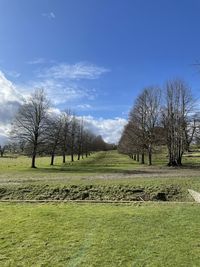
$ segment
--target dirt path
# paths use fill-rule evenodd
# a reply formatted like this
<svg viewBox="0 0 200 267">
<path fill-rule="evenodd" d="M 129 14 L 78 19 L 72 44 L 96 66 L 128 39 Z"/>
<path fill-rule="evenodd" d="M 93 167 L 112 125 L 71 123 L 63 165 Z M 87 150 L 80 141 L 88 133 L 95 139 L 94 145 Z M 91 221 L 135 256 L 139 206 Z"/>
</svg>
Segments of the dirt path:
<svg viewBox="0 0 200 267">
<path fill-rule="evenodd" d="M 123 204 L 121 205 L 125 204 L 136 205 L 147 204 L 200 204 L 199 202 L 185 201 L 120 201 L 102 200 L 61 200 L 6 200 L 0 199 L 0 203 L 36 203 L 34 204 L 41 203 L 68 203 L 87 204 Z"/>
</svg>

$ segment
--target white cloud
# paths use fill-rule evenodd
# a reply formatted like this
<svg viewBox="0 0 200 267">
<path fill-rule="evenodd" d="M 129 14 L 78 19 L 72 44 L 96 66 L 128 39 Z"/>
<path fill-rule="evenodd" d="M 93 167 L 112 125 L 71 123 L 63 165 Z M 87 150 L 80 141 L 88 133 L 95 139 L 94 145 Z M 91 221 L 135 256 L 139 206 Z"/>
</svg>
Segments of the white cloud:
<svg viewBox="0 0 200 267">
<path fill-rule="evenodd" d="M 53 104 L 57 105 L 62 104 L 69 104 L 69 102 L 76 102 L 76 106 L 78 106 L 80 100 L 84 101 L 89 101 L 93 100 L 97 97 L 97 93 L 96 89 L 90 86 L 90 80 L 98 79 L 102 74 L 109 71 L 108 69 L 91 64 L 81 62 L 83 63 L 69 64 L 58 64 L 48 68 L 39 68 L 36 77 L 31 81 L 21 84 L 20 83 L 16 85 L 17 89 L 27 97 L 31 92 L 37 88 L 43 88 L 51 99 Z M 43 58 L 39 58 L 26 63 L 34 65 L 45 63 L 48 62 Z M 84 109 L 88 109 L 90 108 L 88 104 L 86 105 L 80 104 L 79 108 Z M 54 61 L 48 61 L 51 65 Z M 87 85 L 86 84 L 84 80 L 88 80 Z"/>
<path fill-rule="evenodd" d="M 8 80 L 3 73 L 3 72 L 0 71 L 0 105 L 3 105 L 8 102 L 11 103 L 17 103 L 15 102 L 21 103 L 23 99 L 22 95 L 19 93 L 11 81 Z"/>
<path fill-rule="evenodd" d="M 127 121 L 126 119 L 117 117 L 113 119 L 95 118 L 91 116 L 85 116 L 83 117 L 86 127 L 96 134 L 99 135 L 101 135 L 106 142 L 113 143 L 117 143 L 119 140 L 122 133 L 124 127 L 127 123 Z"/>
<path fill-rule="evenodd" d="M 76 106 L 78 107 L 76 108 L 83 110 L 87 110 L 92 108 L 93 107 L 89 104 L 81 104 Z"/>
<path fill-rule="evenodd" d="M 10 76 L 11 77 L 15 78 L 19 78 L 21 75 L 21 73 L 14 71 L 6 71 L 6 74 Z"/>
<path fill-rule="evenodd" d="M 80 62 L 75 64 L 58 64 L 51 67 L 38 70 L 38 74 L 36 79 L 25 84 L 19 84 L 18 86 L 19 90 L 25 94 L 37 88 L 44 88 L 48 95 L 52 100 L 53 104 L 57 105 L 71 102 L 76 101 L 85 100 L 86 101 L 95 99 L 97 95 L 96 88 L 91 88 L 89 83 L 87 87 L 83 86 L 82 80 L 91 80 L 98 79 L 103 73 L 108 72 L 108 69 L 94 65 L 94 64 Z M 29 64 L 39 64 L 45 61 L 41 58 L 29 62 Z M 84 109 L 89 108 L 89 106 L 83 106 L 81 103 L 79 108 Z"/>
<path fill-rule="evenodd" d="M 48 68 L 40 68 L 35 79 L 26 83 L 20 84 L 17 85 L 18 90 L 25 95 L 30 94 L 30 92 L 37 88 L 44 88 L 48 95 L 51 99 L 53 104 L 57 105 L 62 104 L 69 104 L 69 102 L 76 102 L 76 106 L 78 105 L 80 100 L 84 101 L 89 101 L 93 100 L 97 97 L 97 93 L 96 89 L 90 86 L 90 80 L 98 79 L 101 75 L 109 70 L 103 67 L 100 67 L 93 64 L 80 62 L 82 63 L 70 64 L 60 64 L 54 65 Z M 47 61 L 42 58 L 39 58 L 32 61 L 27 62 L 32 65 L 37 64 L 47 63 Z M 83 106 L 81 103 L 80 106 L 81 110 L 91 108 L 87 105 Z M 86 85 L 84 80 L 88 80 Z M 49 61 L 49 63 L 53 63 L 53 61 Z"/>
<path fill-rule="evenodd" d="M 37 58 L 33 60 L 27 62 L 27 64 L 33 65 L 42 64 L 43 64 L 47 61 L 43 58 Z"/>
<path fill-rule="evenodd" d="M 23 96 L 19 93 L 15 87 L 12 82 L 9 81 L 1 71 L 0 72 L 0 144 L 5 141 L 9 131 L 10 127 L 10 123 L 16 111 L 21 104 L 23 100 Z"/>
<path fill-rule="evenodd" d="M 39 77 L 50 77 L 56 79 L 67 79 L 71 80 L 88 79 L 97 79 L 103 74 L 109 71 L 108 69 L 91 64 L 83 62 L 78 62 L 80 63 L 72 64 L 64 64 L 66 63 L 56 65 L 46 69 L 41 74 L 40 72 Z"/>
<path fill-rule="evenodd" d="M 52 12 L 42 13 L 42 16 L 47 18 L 51 20 L 56 18 L 55 13 L 51 11 Z"/>
<path fill-rule="evenodd" d="M 48 111 L 50 113 L 48 114 L 57 115 L 61 115 L 62 113 L 60 110 L 60 109 L 52 107 L 50 107 Z"/>
<path fill-rule="evenodd" d="M 31 92 L 37 88 L 44 88 L 48 96 L 54 105 L 65 104 L 69 107 L 70 103 L 82 110 L 91 110 L 94 108 L 89 104 L 82 104 L 86 101 L 93 100 L 97 97 L 97 91 L 93 88 L 88 89 L 82 85 L 80 79 L 97 79 L 104 73 L 108 71 L 107 69 L 90 64 L 82 63 L 78 63 L 73 65 L 64 64 L 57 65 L 43 71 L 41 76 L 36 78 L 36 80 L 30 81 L 25 84 L 14 84 L 6 78 L 4 74 L 0 70 L 0 142 L 5 139 L 8 133 L 11 121 L 16 111 L 22 102 L 29 96 Z M 107 119 L 100 118 L 96 119 L 90 116 L 86 116 L 85 119 L 87 125 L 94 133 L 99 134 L 108 142 L 117 142 L 120 136 L 122 128 L 127 121 L 121 118 Z M 61 110 L 54 108 L 53 112 L 59 113 Z M 43 61 L 38 59 L 38 64 Z M 32 64 L 37 64 L 36 62 Z"/>
<path fill-rule="evenodd" d="M 30 94 L 30 92 L 37 88 L 43 88 L 54 105 L 57 105 L 71 102 L 75 101 L 79 101 L 85 98 L 92 100 L 96 97 L 96 90 L 92 88 L 93 89 L 89 89 L 81 86 L 73 82 L 70 82 L 66 83 L 65 81 L 52 79 L 43 79 L 45 80 L 33 81 L 32 81 L 26 84 L 19 84 L 17 87 L 19 91 L 23 92 L 24 95 Z"/>
<path fill-rule="evenodd" d="M 8 137 L 10 129 L 10 124 L 8 125 L 1 125 L 0 123 L 0 145 L 2 146 L 8 142 Z"/>
</svg>

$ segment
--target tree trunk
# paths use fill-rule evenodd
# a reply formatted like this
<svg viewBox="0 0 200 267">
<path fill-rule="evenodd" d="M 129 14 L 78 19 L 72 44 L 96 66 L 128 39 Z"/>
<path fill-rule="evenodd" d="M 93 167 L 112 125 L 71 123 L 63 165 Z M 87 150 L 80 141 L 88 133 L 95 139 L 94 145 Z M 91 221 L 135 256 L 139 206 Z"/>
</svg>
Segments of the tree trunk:
<svg viewBox="0 0 200 267">
<path fill-rule="evenodd" d="M 36 153 L 34 152 L 32 156 L 32 161 L 31 168 L 36 168 L 35 163 Z"/>
<path fill-rule="evenodd" d="M 182 157 L 180 156 L 177 161 L 178 165 L 178 166 L 182 166 Z"/>
<path fill-rule="evenodd" d="M 49 164 L 53 166 L 54 164 L 54 157 L 55 157 L 54 153 L 52 153 L 51 158 L 51 164 Z"/>
<path fill-rule="evenodd" d="M 151 146 L 149 146 L 148 153 L 148 162 L 149 160 L 148 165 L 151 166 L 152 164 L 152 151 Z"/>
<path fill-rule="evenodd" d="M 77 160 L 80 160 L 80 155 L 81 157 L 80 153 L 78 153 L 78 157 Z"/>
<path fill-rule="evenodd" d="M 148 154 L 148 162 L 149 160 L 148 165 L 151 166 L 152 164 L 152 153 L 150 151 Z"/>
<path fill-rule="evenodd" d="M 75 154 L 71 153 L 71 162 L 75 161 L 74 160 L 74 155 Z"/>
<path fill-rule="evenodd" d="M 145 164 L 144 157 L 144 152 L 142 152 L 141 163 L 141 164 Z"/>
<path fill-rule="evenodd" d="M 178 166 L 178 162 L 175 160 L 170 160 L 168 164 L 169 167 L 174 167 Z"/>
<path fill-rule="evenodd" d="M 188 142 L 186 142 L 186 149 L 185 147 L 186 152 L 191 152 L 190 149 L 190 143 Z"/>
<path fill-rule="evenodd" d="M 134 154 L 134 161 L 136 161 L 136 154 Z"/>
<path fill-rule="evenodd" d="M 182 159 L 180 158 L 178 159 L 170 159 L 169 164 L 168 162 L 168 166 L 173 167 L 183 166 L 182 165 Z"/>
<path fill-rule="evenodd" d="M 66 163 L 66 156 L 64 152 L 63 155 L 63 163 Z"/>
<path fill-rule="evenodd" d="M 140 160 L 140 156 L 138 151 L 137 156 L 137 162 L 141 161 Z"/>
<path fill-rule="evenodd" d="M 173 155 L 172 152 L 169 156 L 169 161 L 168 166 L 174 167 L 181 166 L 182 166 L 182 157 L 183 153 L 179 153 L 178 157 L 177 155 Z"/>
</svg>

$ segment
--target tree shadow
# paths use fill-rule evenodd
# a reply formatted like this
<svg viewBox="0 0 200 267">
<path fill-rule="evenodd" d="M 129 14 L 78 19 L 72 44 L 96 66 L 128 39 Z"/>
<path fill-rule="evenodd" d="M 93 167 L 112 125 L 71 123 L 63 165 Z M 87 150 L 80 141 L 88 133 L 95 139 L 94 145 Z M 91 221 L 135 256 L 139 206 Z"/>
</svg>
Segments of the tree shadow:
<svg viewBox="0 0 200 267">
<path fill-rule="evenodd" d="M 11 155 L 10 155 L 6 155 L 2 157 L 0 157 L 0 159 L 17 159 L 19 157 Z"/>
<path fill-rule="evenodd" d="M 116 174 L 135 175 L 147 175 L 152 174 L 150 175 L 162 173 L 162 171 L 156 170 L 155 171 L 149 170 L 148 169 L 144 170 L 138 169 L 140 170 L 132 169 L 134 170 L 128 169 L 121 169 L 109 167 L 101 167 L 93 166 L 89 167 L 88 165 L 86 166 L 71 166 L 67 165 L 69 166 L 59 167 L 61 166 L 45 167 L 39 167 L 36 169 L 31 169 L 35 172 L 42 173 L 64 173 L 83 174 L 89 173 L 100 174 Z M 24 170 L 26 171 L 30 171 L 30 169 L 28 170 Z"/>
<path fill-rule="evenodd" d="M 192 170 L 190 169 L 196 170 L 200 170 L 200 164 L 196 163 L 197 164 L 193 163 L 186 163 L 178 168 L 183 169 L 189 169 Z"/>
</svg>

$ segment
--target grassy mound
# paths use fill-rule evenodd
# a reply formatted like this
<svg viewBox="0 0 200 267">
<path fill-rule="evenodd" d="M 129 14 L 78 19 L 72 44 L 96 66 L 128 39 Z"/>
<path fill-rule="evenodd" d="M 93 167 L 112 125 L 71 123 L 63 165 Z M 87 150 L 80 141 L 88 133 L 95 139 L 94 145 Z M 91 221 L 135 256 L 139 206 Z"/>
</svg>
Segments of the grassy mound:
<svg viewBox="0 0 200 267">
<path fill-rule="evenodd" d="M 108 200 L 113 201 L 139 201 L 143 200 L 148 201 L 148 200 L 169 201 L 184 201 L 185 197 L 184 192 L 179 185 L 175 185 L 147 186 L 137 186 L 121 184 L 115 185 L 77 185 L 73 185 L 37 184 L 30 184 L 26 185 L 10 185 L 0 187 L 0 199 L 3 200 L 89 200 L 104 201 Z"/>
</svg>

